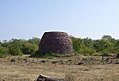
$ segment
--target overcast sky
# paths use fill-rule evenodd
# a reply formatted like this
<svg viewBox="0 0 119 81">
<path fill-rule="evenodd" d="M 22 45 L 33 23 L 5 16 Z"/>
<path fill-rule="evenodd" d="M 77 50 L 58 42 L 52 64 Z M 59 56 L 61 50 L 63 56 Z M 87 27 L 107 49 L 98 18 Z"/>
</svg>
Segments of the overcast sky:
<svg viewBox="0 0 119 81">
<path fill-rule="evenodd" d="M 104 35 L 110 35 L 115 38 L 119 39 L 119 0 L 0 0 L 0 40 L 8 40 L 12 38 L 28 39 L 34 37 L 40 37 L 41 39 L 42 34 L 46 31 L 62 31 L 66 32 L 70 35 L 83 38 L 89 37 L 93 39 L 98 39 L 102 37 Z"/>
</svg>

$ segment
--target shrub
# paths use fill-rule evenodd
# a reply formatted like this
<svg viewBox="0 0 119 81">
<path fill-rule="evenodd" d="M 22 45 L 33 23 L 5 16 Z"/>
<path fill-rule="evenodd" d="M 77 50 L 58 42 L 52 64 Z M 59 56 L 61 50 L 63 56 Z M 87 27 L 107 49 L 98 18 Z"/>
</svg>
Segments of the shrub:
<svg viewBox="0 0 119 81">
<path fill-rule="evenodd" d="M 9 53 L 14 56 L 19 55 L 17 56 L 22 56 L 22 53 L 19 45 L 11 44 L 9 47 Z"/>
<path fill-rule="evenodd" d="M 101 51 L 103 56 L 109 56 L 110 54 L 109 50 L 105 49 Z"/>
<path fill-rule="evenodd" d="M 23 54 L 31 54 L 35 53 L 38 48 L 38 46 L 33 44 L 28 43 L 24 43 L 26 44 L 23 44 L 21 49 Z"/>
<path fill-rule="evenodd" d="M 81 53 L 86 56 L 94 55 L 96 52 L 96 50 L 92 48 L 86 48 L 88 47 L 81 49 L 80 48 L 80 53 Z"/>
<path fill-rule="evenodd" d="M 6 57 L 8 54 L 8 49 L 5 47 L 0 46 L 0 58 Z"/>
</svg>

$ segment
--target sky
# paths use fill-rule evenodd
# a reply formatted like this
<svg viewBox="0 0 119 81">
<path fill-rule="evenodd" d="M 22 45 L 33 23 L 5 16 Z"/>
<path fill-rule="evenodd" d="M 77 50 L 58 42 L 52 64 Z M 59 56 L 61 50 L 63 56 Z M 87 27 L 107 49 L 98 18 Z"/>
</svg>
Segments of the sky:
<svg viewBox="0 0 119 81">
<path fill-rule="evenodd" d="M 84 38 L 88 37 L 94 39 L 99 39 L 104 35 L 110 35 L 114 38 L 119 39 L 119 0 L 0 0 L 0 40 L 9 40 L 13 38 L 20 39 L 28 39 L 33 37 L 37 37 L 41 38 L 44 32 L 55 31 L 61 31 L 66 32 L 70 35 L 80 38 Z"/>
</svg>

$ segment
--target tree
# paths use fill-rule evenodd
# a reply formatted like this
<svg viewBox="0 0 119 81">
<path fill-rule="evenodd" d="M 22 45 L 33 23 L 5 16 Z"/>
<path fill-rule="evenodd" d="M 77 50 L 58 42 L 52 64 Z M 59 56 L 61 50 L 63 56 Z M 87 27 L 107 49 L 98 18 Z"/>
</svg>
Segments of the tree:
<svg viewBox="0 0 119 81">
<path fill-rule="evenodd" d="M 114 44 L 108 40 L 102 39 L 100 40 L 95 40 L 94 43 L 94 47 L 98 53 L 99 52 L 100 52 L 105 55 L 108 55 L 114 52 Z"/>
<path fill-rule="evenodd" d="M 93 47 L 93 43 L 92 39 L 86 38 L 85 39 L 77 38 L 72 37 L 73 47 L 73 48 L 75 51 L 75 52 L 85 55 L 92 55 L 96 53 L 96 51 Z"/>
<path fill-rule="evenodd" d="M 84 48 L 84 41 L 83 43 L 82 39 L 78 38 L 73 38 L 75 37 L 72 38 L 73 46 L 74 51 L 79 53 L 81 48 Z"/>
<path fill-rule="evenodd" d="M 85 47 L 87 48 L 80 49 L 80 53 L 86 56 L 90 56 L 95 55 L 96 51 L 94 48 Z"/>
<path fill-rule="evenodd" d="M 0 46 L 0 59 L 2 57 L 6 57 L 8 54 L 8 49 L 5 47 Z"/>
<path fill-rule="evenodd" d="M 38 45 L 40 41 L 40 39 L 36 37 L 32 37 L 34 38 L 28 40 L 29 43 L 33 44 Z"/>
<path fill-rule="evenodd" d="M 38 49 L 38 45 L 33 44 L 26 42 L 28 43 L 25 43 L 23 44 L 21 49 L 23 54 L 31 54 L 35 53 Z"/>
<path fill-rule="evenodd" d="M 9 47 L 9 53 L 14 56 L 18 55 L 21 56 L 22 54 L 22 52 L 19 44 L 15 43 L 16 44 L 10 44 Z"/>
<path fill-rule="evenodd" d="M 93 46 L 93 40 L 87 37 L 87 38 L 82 39 L 82 41 L 83 41 L 85 46 L 88 47 L 92 48 Z"/>
<path fill-rule="evenodd" d="M 102 40 L 106 40 L 111 41 L 114 39 L 109 35 L 103 35 Z"/>
</svg>

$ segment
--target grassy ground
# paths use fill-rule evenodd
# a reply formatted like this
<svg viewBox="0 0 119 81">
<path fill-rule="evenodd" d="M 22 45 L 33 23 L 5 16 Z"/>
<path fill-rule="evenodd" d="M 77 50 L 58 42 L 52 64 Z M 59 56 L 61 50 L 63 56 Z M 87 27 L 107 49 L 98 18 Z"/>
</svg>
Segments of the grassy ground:
<svg viewBox="0 0 119 81">
<path fill-rule="evenodd" d="M 66 58 L 61 58 L 47 59 L 29 58 L 23 57 L 21 58 L 17 57 L 11 57 L 7 58 L 0 58 L 0 81 L 35 81 L 39 75 L 40 74 L 42 74 L 50 76 L 56 78 L 65 79 L 63 78 L 70 79 L 69 81 L 73 78 L 74 81 L 119 81 L 119 64 L 114 64 L 96 65 L 80 65 L 70 64 L 56 63 L 57 61 L 63 59 L 63 61 L 68 59 Z M 72 57 L 74 59 L 78 57 Z"/>
</svg>

